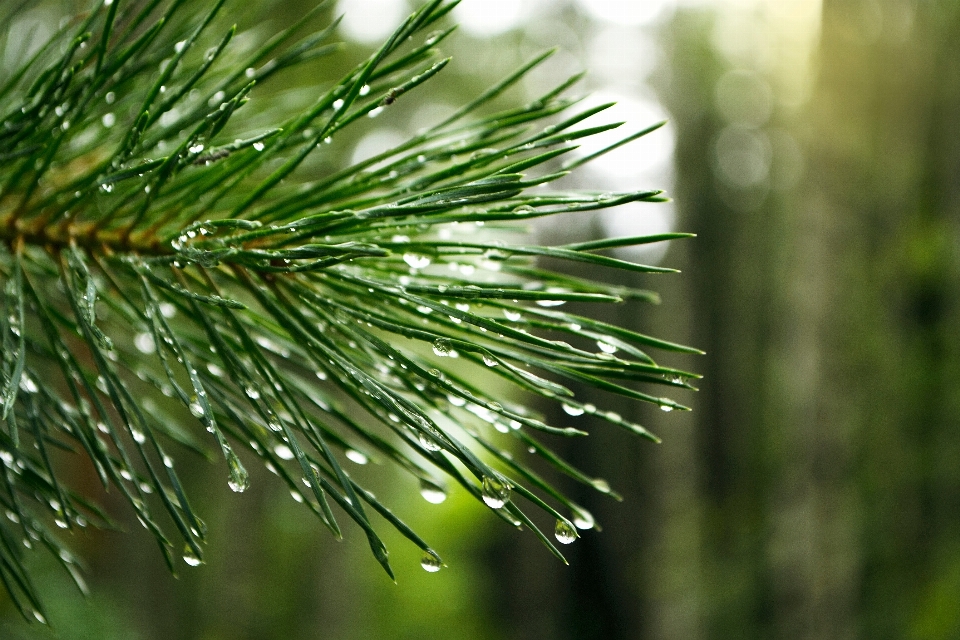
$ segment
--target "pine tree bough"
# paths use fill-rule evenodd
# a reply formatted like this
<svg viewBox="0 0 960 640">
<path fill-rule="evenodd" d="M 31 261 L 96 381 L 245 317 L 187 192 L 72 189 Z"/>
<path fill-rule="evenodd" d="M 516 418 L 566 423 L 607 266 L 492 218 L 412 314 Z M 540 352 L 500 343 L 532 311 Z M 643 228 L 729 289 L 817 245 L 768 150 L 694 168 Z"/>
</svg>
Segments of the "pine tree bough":
<svg viewBox="0 0 960 640">
<path fill-rule="evenodd" d="M 678 233 L 549 247 L 521 244 L 516 229 L 531 218 L 664 199 L 659 190 L 606 194 L 540 189 L 592 158 L 564 160 L 578 140 L 619 126 L 579 127 L 581 122 L 611 105 L 582 110 L 564 94 L 578 76 L 524 106 L 496 112 L 490 106 L 551 53 L 539 56 L 444 120 L 384 153 L 338 169 L 310 164 L 342 130 L 409 99 L 448 63 L 436 50 L 453 29 L 440 27 L 455 2 L 430 0 L 406 20 L 382 47 L 292 116 L 279 97 L 257 111 L 243 105 L 277 72 L 332 53 L 336 22 L 307 36 L 317 12 L 248 53 L 230 49 L 235 28 L 224 28 L 224 0 L 190 4 L 179 0 L 103 0 L 63 29 L 0 80 L 0 260 L 2 355 L 0 453 L 3 464 L 0 578 L 23 615 L 43 620 L 43 608 L 22 561 L 27 549 L 46 546 L 82 586 L 75 558 L 64 548 L 57 530 L 110 523 L 91 497 L 70 488 L 57 467 L 65 450 L 87 455 L 104 488 L 121 493 L 156 540 L 169 565 L 201 563 L 206 532 L 177 477 L 174 453 L 216 445 L 227 462 L 229 488 L 243 492 L 250 480 L 236 450 L 266 466 L 338 537 L 343 513 L 364 530 L 377 561 L 393 576 L 375 524 L 387 522 L 423 550 L 425 570 L 441 568 L 438 554 L 345 470 L 345 461 L 389 460 L 419 480 L 427 501 L 442 501 L 447 480 L 457 483 L 509 523 L 530 528 L 557 557 L 563 556 L 520 506 L 541 508 L 556 520 L 555 540 L 569 544 L 594 518 L 508 452 L 511 445 L 608 494 L 611 487 L 566 464 L 543 443 L 549 438 L 587 435 L 579 429 L 549 426 L 532 408 L 492 396 L 484 375 L 561 404 L 571 416 L 589 413 L 652 440 L 645 428 L 574 398 L 564 379 L 675 410 L 686 407 L 629 386 L 633 381 L 688 389 L 695 374 L 657 365 L 645 350 L 697 351 L 558 309 L 565 301 L 655 300 L 651 292 L 593 282 L 536 268 L 536 258 L 547 257 L 645 273 L 672 270 L 618 260 L 597 251 L 687 236 Z M 656 124 L 609 147 L 646 135 Z M 16 14 L 0 16 L 6 33 Z"/>
</svg>

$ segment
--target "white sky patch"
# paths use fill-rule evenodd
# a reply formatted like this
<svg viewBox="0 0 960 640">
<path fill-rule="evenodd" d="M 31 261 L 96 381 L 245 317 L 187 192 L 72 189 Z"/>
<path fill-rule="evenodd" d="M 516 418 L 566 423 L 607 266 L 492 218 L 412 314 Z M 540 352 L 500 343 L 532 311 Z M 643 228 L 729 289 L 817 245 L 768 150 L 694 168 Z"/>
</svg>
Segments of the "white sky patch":
<svg viewBox="0 0 960 640">
<path fill-rule="evenodd" d="M 344 14 L 340 27 L 342 33 L 348 38 L 357 42 L 376 45 L 381 44 L 402 22 L 410 12 L 410 8 L 406 0 L 339 0 L 336 12 Z"/>
<path fill-rule="evenodd" d="M 351 156 L 351 163 L 354 164 L 361 162 L 399 145 L 407 140 L 408 136 L 397 130 L 385 128 L 380 128 L 369 133 L 359 140 L 355 146 Z"/>
<path fill-rule="evenodd" d="M 8 26 L 7 30 L 7 37 L 2 66 L 10 71 L 28 59 L 51 37 L 56 26 L 56 17 L 39 10 L 25 12 Z"/>
<path fill-rule="evenodd" d="M 600 78 L 604 83 L 634 86 L 643 82 L 656 66 L 660 57 L 660 52 L 653 35 L 644 29 L 614 25 L 605 25 L 593 32 L 586 42 L 586 67 L 590 72 L 591 76 Z"/>
<path fill-rule="evenodd" d="M 609 178 L 609 187 L 627 190 L 635 188 L 637 179 L 655 173 L 662 174 L 671 162 L 674 146 L 674 131 L 669 123 L 660 129 L 595 159 L 587 165 L 593 171 Z M 615 105 L 579 124 L 577 128 L 581 128 L 622 121 L 626 123 L 613 131 L 579 140 L 580 148 L 573 152 L 581 156 L 589 155 L 617 141 L 666 118 L 666 112 L 660 103 L 651 98 L 607 88 L 592 93 L 583 103 L 583 108 L 615 101 Z"/>
<path fill-rule="evenodd" d="M 606 237 L 625 237 L 655 235 L 673 231 L 675 224 L 675 207 L 673 202 L 665 203 L 629 203 L 615 208 L 601 211 L 600 222 Z M 655 243 L 619 248 L 614 253 L 618 258 L 647 264 L 656 264 L 661 261 L 668 247 L 668 242 Z"/>
<path fill-rule="evenodd" d="M 672 7 L 678 3 L 669 0 L 577 0 L 577 4 L 592 18 L 622 26 L 633 26 L 649 24 L 658 19 L 665 8 Z"/>
<path fill-rule="evenodd" d="M 453 11 L 454 20 L 459 23 L 464 30 L 472 35 L 483 37 L 499 34 L 522 26 L 535 10 L 544 0 L 463 0 Z"/>
<path fill-rule="evenodd" d="M 418 133 L 426 130 L 438 124 L 453 114 L 456 110 L 455 106 L 447 103 L 435 102 L 420 103 L 409 122 L 409 129 Z"/>
</svg>

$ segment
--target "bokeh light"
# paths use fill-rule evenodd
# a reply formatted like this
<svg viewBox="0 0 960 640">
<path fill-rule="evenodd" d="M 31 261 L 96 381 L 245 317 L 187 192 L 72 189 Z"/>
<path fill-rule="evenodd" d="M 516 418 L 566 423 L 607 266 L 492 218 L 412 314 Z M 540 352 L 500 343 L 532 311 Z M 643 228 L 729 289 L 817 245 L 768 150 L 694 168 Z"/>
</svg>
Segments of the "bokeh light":
<svg viewBox="0 0 960 640">
<path fill-rule="evenodd" d="M 343 19 L 340 26 L 342 33 L 349 39 L 366 44 L 379 44 L 391 34 L 396 27 L 406 16 L 410 8 L 406 0 L 339 0 L 337 8 L 338 12 L 343 14 Z"/>
<path fill-rule="evenodd" d="M 589 15 L 598 20 L 620 25 L 631 25 L 635 26 L 648 24 L 656 20 L 664 9 L 673 4 L 668 0 L 577 0 L 577 4 Z"/>
</svg>

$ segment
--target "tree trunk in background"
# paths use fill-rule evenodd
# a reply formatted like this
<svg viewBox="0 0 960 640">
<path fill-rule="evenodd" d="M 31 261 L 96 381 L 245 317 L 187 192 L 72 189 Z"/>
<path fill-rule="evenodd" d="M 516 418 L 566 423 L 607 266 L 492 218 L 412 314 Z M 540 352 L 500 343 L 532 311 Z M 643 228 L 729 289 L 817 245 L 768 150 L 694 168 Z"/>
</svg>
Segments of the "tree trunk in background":
<svg viewBox="0 0 960 640">
<path fill-rule="evenodd" d="M 693 343 L 706 350 L 703 381 L 695 411 L 706 514 L 702 534 L 708 608 L 703 612 L 709 637 L 782 637 L 810 639 L 851 637 L 854 624 L 849 596 L 856 565 L 856 520 L 851 520 L 852 478 L 843 468 L 850 448 L 829 340 L 834 300 L 835 229 L 821 210 L 793 190 L 797 112 L 784 106 L 774 63 L 762 60 L 737 60 L 714 49 L 721 18 L 700 12 L 679 14 L 669 34 L 672 69 L 661 85 L 678 129 L 676 194 L 681 212 L 681 228 L 697 233 L 685 277 L 692 288 Z M 739 88 L 743 108 L 736 112 L 722 92 Z M 771 18 L 759 14 L 741 18 L 758 30 Z M 750 112 L 771 93 L 769 114 Z M 786 54 L 756 45 L 769 58 Z M 769 28 L 790 29 L 790 24 L 776 24 Z"/>
<path fill-rule="evenodd" d="M 672 68 L 661 84 L 679 132 L 677 190 L 683 229 L 698 233 L 685 277 L 692 287 L 693 343 L 708 351 L 695 415 L 705 511 L 703 530 L 705 625 L 709 637 L 862 638 L 953 638 L 960 633 L 957 599 L 960 587 L 960 440 L 958 436 L 958 260 L 960 231 L 960 27 L 955 2 L 824 0 L 819 79 L 802 113 L 783 109 L 768 59 L 733 60 L 716 49 L 719 16 L 697 11 L 678 14 L 666 36 Z M 767 123 L 732 123 L 717 83 L 735 68 L 759 75 L 773 87 L 775 109 Z M 742 139 L 767 141 L 769 178 L 752 182 L 724 163 L 729 127 Z M 804 143 L 807 175 L 792 189 L 779 180 L 791 158 L 785 136 Z M 748 144 L 739 150 L 740 170 L 756 161 Z"/>
<path fill-rule="evenodd" d="M 815 154 L 819 187 L 832 206 L 831 215 L 849 221 L 844 239 L 843 294 L 847 359 L 851 362 L 849 403 L 856 408 L 858 482 L 864 505 L 862 541 L 863 565 L 859 589 L 863 638 L 956 638 L 960 630 L 960 480 L 960 440 L 958 436 L 958 282 L 960 254 L 960 15 L 957 4 L 949 1 L 864 3 L 847 0 L 826 0 L 824 8 L 824 67 L 815 116 Z"/>
</svg>

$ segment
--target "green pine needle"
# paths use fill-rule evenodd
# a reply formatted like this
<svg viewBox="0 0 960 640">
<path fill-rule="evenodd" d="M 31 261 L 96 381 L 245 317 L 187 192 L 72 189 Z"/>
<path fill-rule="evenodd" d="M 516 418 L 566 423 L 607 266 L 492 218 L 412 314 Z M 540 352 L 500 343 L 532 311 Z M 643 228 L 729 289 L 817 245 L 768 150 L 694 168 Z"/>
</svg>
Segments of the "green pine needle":
<svg viewBox="0 0 960 640">
<path fill-rule="evenodd" d="M 48 547 L 82 587 L 77 562 L 52 531 L 110 523 L 90 499 L 64 484 L 51 449 L 84 453 L 105 487 L 119 490 L 157 541 L 169 565 L 202 563 L 206 531 L 177 476 L 176 452 L 213 446 L 225 457 L 229 488 L 243 492 L 251 481 L 237 450 L 267 466 L 338 537 L 344 515 L 364 530 L 376 560 L 393 576 L 373 512 L 425 552 L 425 568 L 441 567 L 438 554 L 343 468 L 346 461 L 389 460 L 418 479 L 428 501 L 443 500 L 445 475 L 514 525 L 528 527 L 562 560 L 551 536 L 541 532 L 522 509 L 540 508 L 557 521 L 556 539 L 566 543 L 594 524 L 591 515 L 504 448 L 512 441 L 564 474 L 616 497 L 607 483 L 569 466 L 537 438 L 586 436 L 584 430 L 551 426 L 535 411 L 490 392 L 495 378 L 562 405 L 570 415 L 589 413 L 655 441 L 644 427 L 575 399 L 566 382 L 582 383 L 675 410 L 684 406 L 629 386 L 636 381 L 685 388 L 697 375 L 657 365 L 645 350 L 697 351 L 562 311 L 564 301 L 615 302 L 628 298 L 656 301 L 656 294 L 541 270 L 534 261 L 543 257 L 637 272 L 670 272 L 594 253 L 599 250 L 686 237 L 670 234 L 546 247 L 517 243 L 518 231 L 531 218 L 663 199 L 659 191 L 597 194 L 541 189 L 589 159 L 562 162 L 579 140 L 620 125 L 581 128 L 579 123 L 611 105 L 581 111 L 563 93 L 578 77 L 522 107 L 492 113 L 488 106 L 553 52 L 545 52 L 428 130 L 373 158 L 332 170 L 311 164 L 347 126 L 359 127 L 398 101 L 413 100 L 448 62 L 436 49 L 452 29 L 434 30 L 456 2 L 430 0 L 407 19 L 384 45 L 300 112 L 287 115 L 280 98 L 262 98 L 268 105 L 245 106 L 277 72 L 332 53 L 335 24 L 296 39 L 312 23 L 313 13 L 246 56 L 232 52 L 235 27 L 223 26 L 224 0 L 200 12 L 180 0 L 103 1 L 58 33 L 0 84 L 0 261 L 2 354 L 0 456 L 4 465 L 0 501 L 8 519 L 0 525 L 0 578 L 22 614 L 44 620 L 43 608 L 22 561 L 25 548 Z M 563 340 L 570 335 L 598 342 L 599 351 L 585 350 Z M 657 128 L 659 124 L 622 139 L 624 144 Z"/>
</svg>

